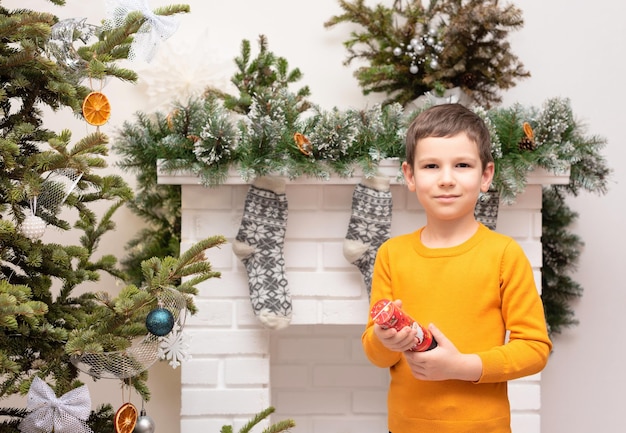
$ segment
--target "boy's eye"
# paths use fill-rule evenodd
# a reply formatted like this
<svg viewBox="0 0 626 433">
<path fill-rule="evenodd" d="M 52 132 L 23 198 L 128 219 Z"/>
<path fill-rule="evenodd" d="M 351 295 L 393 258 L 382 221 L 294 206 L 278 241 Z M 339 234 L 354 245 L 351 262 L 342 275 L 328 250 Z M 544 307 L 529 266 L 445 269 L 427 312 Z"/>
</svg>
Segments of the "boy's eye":
<svg viewBox="0 0 626 433">
<path fill-rule="evenodd" d="M 457 166 L 459 167 L 466 168 L 471 167 L 471 165 L 467 163 L 458 163 Z"/>
<path fill-rule="evenodd" d="M 432 169 L 437 168 L 437 165 L 435 164 L 425 164 L 424 167 L 426 169 Z"/>
</svg>

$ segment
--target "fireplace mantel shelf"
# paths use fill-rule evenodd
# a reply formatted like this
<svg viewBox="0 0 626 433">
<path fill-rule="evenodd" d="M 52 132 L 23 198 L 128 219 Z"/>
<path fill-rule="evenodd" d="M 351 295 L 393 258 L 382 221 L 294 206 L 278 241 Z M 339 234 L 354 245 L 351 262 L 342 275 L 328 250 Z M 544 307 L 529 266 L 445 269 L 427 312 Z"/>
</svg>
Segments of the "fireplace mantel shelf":
<svg viewBox="0 0 626 433">
<path fill-rule="evenodd" d="M 163 161 L 158 161 L 157 166 L 158 184 L 179 185 L 201 185 L 200 177 L 190 172 L 181 171 L 177 172 L 170 172 L 163 170 Z M 527 185 L 541 185 L 568 184 L 570 175 L 569 171 L 561 173 L 553 173 L 541 168 L 530 171 L 527 180 Z M 309 185 L 329 185 L 356 184 L 360 182 L 361 178 L 360 172 L 356 172 L 352 177 L 341 177 L 337 175 L 331 175 L 329 179 L 323 179 L 314 177 L 304 176 L 293 179 L 288 179 L 288 183 L 292 184 Z M 402 184 L 403 182 L 399 168 L 398 160 L 385 160 L 380 163 L 379 168 L 380 174 L 389 176 L 391 184 Z M 242 185 L 250 183 L 242 178 L 236 169 L 231 169 L 226 179 L 221 185 Z"/>
</svg>

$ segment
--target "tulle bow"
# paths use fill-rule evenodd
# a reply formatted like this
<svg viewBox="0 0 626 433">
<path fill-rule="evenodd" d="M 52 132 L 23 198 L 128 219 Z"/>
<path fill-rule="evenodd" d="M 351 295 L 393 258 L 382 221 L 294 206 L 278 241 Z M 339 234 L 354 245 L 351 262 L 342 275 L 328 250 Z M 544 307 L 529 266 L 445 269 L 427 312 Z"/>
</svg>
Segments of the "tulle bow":
<svg viewBox="0 0 626 433">
<path fill-rule="evenodd" d="M 88 389 L 85 385 L 70 391 L 59 398 L 57 398 L 53 390 L 40 378 L 36 377 L 32 383 L 27 396 L 27 409 L 31 412 L 22 421 L 19 426 L 19 430 L 23 433 L 66 433 L 93 433 L 86 423 L 91 411 L 91 401 Z"/>
<path fill-rule="evenodd" d="M 133 37 L 134 38 L 130 48 L 128 58 L 131 60 L 138 59 L 150 62 L 156 54 L 160 41 L 168 39 L 175 33 L 179 26 L 179 21 L 177 16 L 164 16 L 156 15 L 149 7 L 148 0 L 107 0 L 105 4 L 106 12 L 108 19 L 107 26 L 114 28 L 122 26 L 129 12 L 139 11 L 146 19 Z"/>
</svg>

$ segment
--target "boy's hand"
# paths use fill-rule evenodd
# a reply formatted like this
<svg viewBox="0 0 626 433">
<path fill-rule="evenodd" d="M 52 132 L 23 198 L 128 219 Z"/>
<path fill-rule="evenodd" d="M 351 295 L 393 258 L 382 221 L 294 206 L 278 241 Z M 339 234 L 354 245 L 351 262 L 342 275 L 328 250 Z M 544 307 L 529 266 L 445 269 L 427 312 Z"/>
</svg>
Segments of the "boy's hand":
<svg viewBox="0 0 626 433">
<path fill-rule="evenodd" d="M 374 333 L 385 347 L 390 350 L 398 352 L 404 352 L 416 345 L 416 337 L 417 331 L 412 329 L 409 327 L 404 327 L 402 330 L 398 331 L 394 328 L 384 329 L 378 324 L 374 324 Z"/>
<path fill-rule="evenodd" d="M 404 327 L 402 330 L 398 331 L 394 328 L 384 329 L 378 324 L 374 324 L 374 333 L 385 347 L 390 350 L 400 352 L 406 351 L 415 346 L 417 331 L 412 329 L 409 327 Z M 402 309 L 402 302 L 399 298 L 392 302 L 399 308 Z"/>
<path fill-rule="evenodd" d="M 430 324 L 429 329 L 438 345 L 435 349 L 424 352 L 414 352 L 408 351 L 404 353 L 405 357 L 413 375 L 416 379 L 436 381 L 452 379 L 470 381 L 478 381 L 482 374 L 482 361 L 478 355 L 474 354 L 464 354 L 458 351 L 454 344 L 434 325 Z"/>
</svg>

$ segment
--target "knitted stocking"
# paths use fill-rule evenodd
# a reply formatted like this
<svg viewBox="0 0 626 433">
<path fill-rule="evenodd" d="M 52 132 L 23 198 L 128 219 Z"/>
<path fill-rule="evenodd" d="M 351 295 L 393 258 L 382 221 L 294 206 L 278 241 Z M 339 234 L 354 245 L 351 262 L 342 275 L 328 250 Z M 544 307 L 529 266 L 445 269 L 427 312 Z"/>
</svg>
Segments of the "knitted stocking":
<svg viewBox="0 0 626 433">
<path fill-rule="evenodd" d="M 254 313 L 267 328 L 280 329 L 289 325 L 292 313 L 292 303 L 285 272 L 285 263 L 283 251 L 288 211 L 288 205 L 285 193 L 285 181 L 279 178 L 261 177 L 255 180 L 248 190 L 240 228 L 233 243 L 233 251 L 245 265 L 248 276 L 250 299 Z"/>
<path fill-rule="evenodd" d="M 344 255 L 348 261 L 356 266 L 362 274 L 368 295 L 370 295 L 374 262 L 376 257 L 377 251 L 381 244 L 390 237 L 392 202 L 392 198 L 389 186 L 389 179 L 385 177 L 373 177 L 368 179 L 364 179 L 354 189 L 352 203 L 352 211 L 343 248 Z"/>
<path fill-rule="evenodd" d="M 499 211 L 499 202 L 500 197 L 498 191 L 490 190 L 485 193 L 481 193 L 479 198 L 476 204 L 474 214 L 477 221 L 483 224 L 490 229 L 496 231 L 497 219 Z"/>
</svg>

